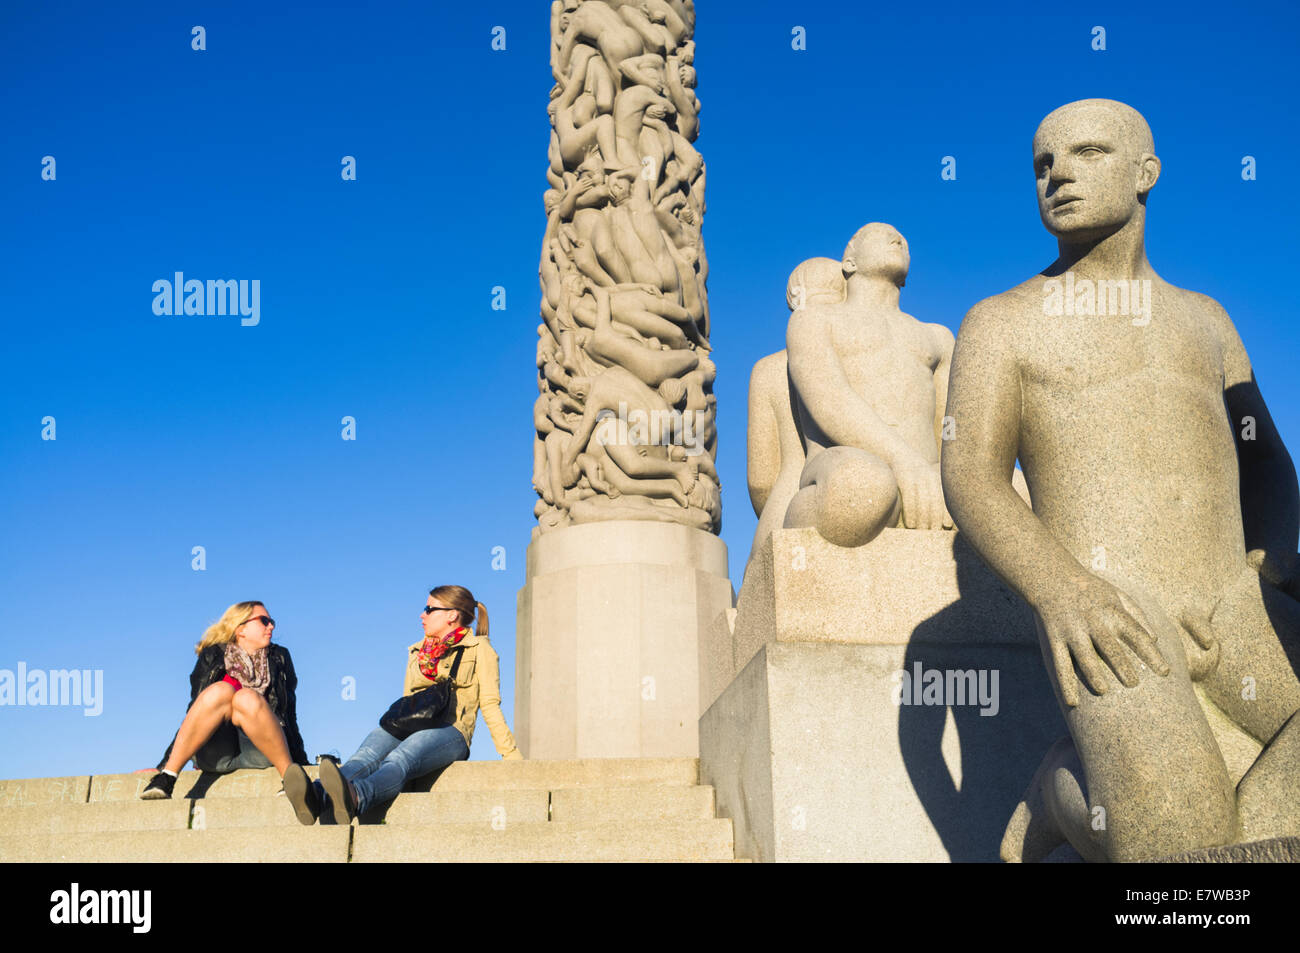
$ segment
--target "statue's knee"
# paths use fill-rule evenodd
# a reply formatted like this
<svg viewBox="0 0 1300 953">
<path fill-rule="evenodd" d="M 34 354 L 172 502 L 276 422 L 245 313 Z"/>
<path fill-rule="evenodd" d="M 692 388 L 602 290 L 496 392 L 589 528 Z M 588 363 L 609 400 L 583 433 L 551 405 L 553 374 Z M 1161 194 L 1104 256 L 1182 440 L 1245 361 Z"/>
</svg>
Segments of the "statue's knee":
<svg viewBox="0 0 1300 953">
<path fill-rule="evenodd" d="M 840 458 L 823 483 L 818 528 L 821 535 L 834 544 L 849 547 L 860 546 L 872 541 L 882 530 L 896 523 L 900 503 L 897 485 L 892 471 L 886 463 L 861 451 Z"/>
</svg>

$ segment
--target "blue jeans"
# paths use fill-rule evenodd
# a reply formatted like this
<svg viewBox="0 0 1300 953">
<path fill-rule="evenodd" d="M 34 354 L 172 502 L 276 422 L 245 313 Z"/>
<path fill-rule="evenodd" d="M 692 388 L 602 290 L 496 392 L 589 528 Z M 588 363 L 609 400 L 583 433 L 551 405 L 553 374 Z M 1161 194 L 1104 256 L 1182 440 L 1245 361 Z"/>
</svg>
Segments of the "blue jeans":
<svg viewBox="0 0 1300 953">
<path fill-rule="evenodd" d="M 357 750 L 340 769 L 341 775 L 352 783 L 358 798 L 358 814 L 375 804 L 390 801 L 400 793 L 407 779 L 428 774 L 470 756 L 464 737 L 456 727 L 449 725 L 443 727 L 418 731 L 400 741 L 381 728 L 374 729 Z"/>
</svg>

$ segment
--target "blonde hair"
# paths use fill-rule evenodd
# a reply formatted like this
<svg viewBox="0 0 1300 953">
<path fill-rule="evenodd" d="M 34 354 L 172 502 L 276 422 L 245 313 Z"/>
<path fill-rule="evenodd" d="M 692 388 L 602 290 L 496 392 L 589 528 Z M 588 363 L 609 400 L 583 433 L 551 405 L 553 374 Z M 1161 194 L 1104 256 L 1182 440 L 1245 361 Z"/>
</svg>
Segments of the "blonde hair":
<svg viewBox="0 0 1300 953">
<path fill-rule="evenodd" d="M 206 648 L 213 645 L 221 645 L 235 640 L 235 630 L 253 616 L 253 609 L 260 606 L 264 608 L 264 603 L 259 600 L 237 602 L 227 608 L 219 620 L 208 627 L 195 647 L 196 654 L 200 653 Z"/>
<path fill-rule="evenodd" d="M 430 590 L 429 595 L 459 612 L 461 626 L 473 623 L 476 636 L 483 638 L 489 638 L 489 624 L 487 610 L 481 602 L 477 602 L 470 590 L 458 585 L 443 585 Z"/>
</svg>

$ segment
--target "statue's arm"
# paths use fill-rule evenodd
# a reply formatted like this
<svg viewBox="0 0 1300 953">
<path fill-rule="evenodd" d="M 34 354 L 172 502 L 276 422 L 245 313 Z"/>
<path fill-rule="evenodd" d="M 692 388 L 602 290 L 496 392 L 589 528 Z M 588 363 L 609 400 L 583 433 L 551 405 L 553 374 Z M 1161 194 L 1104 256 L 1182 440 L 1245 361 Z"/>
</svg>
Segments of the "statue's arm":
<svg viewBox="0 0 1300 953">
<path fill-rule="evenodd" d="M 801 308 L 792 314 L 787 330 L 787 351 L 791 378 L 805 407 L 817 425 L 835 444 L 863 449 L 883 459 L 896 471 L 932 465 L 906 443 L 853 388 L 843 370 L 834 347 L 829 319 L 817 309 Z"/>
<path fill-rule="evenodd" d="M 958 526 L 991 567 L 1033 606 L 1044 598 L 1043 585 L 1054 580 L 1067 585 L 1087 572 L 1047 530 L 1011 486 L 1019 444 L 1021 397 L 1019 373 L 1011 334 L 997 312 L 997 304 L 984 301 L 972 308 L 961 325 L 952 357 L 945 414 L 953 419 L 953 438 L 941 445 L 941 469 L 945 499 Z"/>
<path fill-rule="evenodd" d="M 1035 609 L 1046 631 L 1051 671 L 1065 705 L 1072 707 L 1080 700 L 1075 664 L 1093 693 L 1104 694 L 1111 685 L 1108 669 L 1124 685 L 1136 684 L 1139 673 L 1133 655 L 1164 676 L 1169 670 L 1138 607 L 1107 582 L 1088 572 L 1048 530 L 1015 490 L 1011 479 L 1019 447 L 1022 399 L 1016 343 L 1021 336 L 1003 317 L 1005 306 L 992 299 L 972 307 L 959 330 L 953 356 L 946 413 L 954 419 L 955 435 L 941 446 L 941 468 L 944 496 L 956 523 L 990 567 Z"/>
<path fill-rule="evenodd" d="M 1207 299 L 1222 345 L 1224 377 L 1224 399 L 1236 445 L 1239 469 L 1240 497 L 1246 550 L 1254 553 L 1255 563 L 1266 556 L 1274 567 L 1287 576 L 1295 575 L 1297 542 L 1300 531 L 1300 490 L 1293 462 L 1272 419 L 1257 383 L 1245 348 L 1227 313 L 1217 302 Z"/>
<path fill-rule="evenodd" d="M 952 356 L 955 340 L 951 330 L 941 325 L 927 325 L 939 354 L 939 360 L 935 368 L 933 378 L 935 393 L 934 429 L 937 447 L 942 450 L 943 421 L 945 417 Z"/>
<path fill-rule="evenodd" d="M 676 109 L 680 134 L 688 141 L 694 139 L 698 131 L 698 121 L 690 94 L 684 85 L 680 74 L 681 68 L 679 61 L 676 56 L 667 56 L 666 62 L 665 76 L 668 94 Z"/>
<path fill-rule="evenodd" d="M 756 516 L 760 517 L 776 481 L 781 465 L 778 426 L 771 393 L 777 377 L 772 371 L 779 365 L 784 365 L 779 352 L 762 359 L 756 363 L 751 373 L 748 397 L 747 457 L 747 481 L 750 499 Z M 782 373 L 779 384 L 785 385 L 785 377 Z"/>
</svg>

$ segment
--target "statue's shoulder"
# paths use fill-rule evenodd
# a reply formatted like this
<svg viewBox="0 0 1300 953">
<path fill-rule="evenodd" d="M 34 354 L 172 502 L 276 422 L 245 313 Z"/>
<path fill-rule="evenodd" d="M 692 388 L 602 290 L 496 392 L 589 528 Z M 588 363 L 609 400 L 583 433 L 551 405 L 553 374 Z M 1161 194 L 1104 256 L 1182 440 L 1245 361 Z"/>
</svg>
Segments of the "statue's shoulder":
<svg viewBox="0 0 1300 953">
<path fill-rule="evenodd" d="M 787 350 L 783 349 L 779 351 L 765 356 L 756 362 L 751 373 L 751 387 L 756 383 L 765 383 L 770 380 L 784 383 L 788 368 Z"/>
<path fill-rule="evenodd" d="M 931 344 L 942 352 L 950 354 L 955 342 L 955 337 L 952 331 L 945 325 L 938 323 L 918 322 L 923 332 Z"/>
<path fill-rule="evenodd" d="M 961 331 L 969 325 L 994 325 L 1005 328 L 1021 325 L 1030 315 L 1042 313 L 1043 290 L 1042 285 L 1044 278 L 1040 274 L 1014 287 L 976 302 L 968 311 L 962 323 Z"/>
<path fill-rule="evenodd" d="M 1227 311 L 1219 301 L 1209 295 L 1200 292 L 1168 285 L 1178 296 L 1182 311 L 1195 315 L 1203 327 L 1207 328 L 1215 337 L 1219 346 L 1227 352 L 1242 356 L 1238 364 L 1249 364 L 1240 335 Z"/>
<path fill-rule="evenodd" d="M 1180 287 L 1166 282 L 1162 283 L 1185 303 L 1206 314 L 1216 321 L 1230 321 L 1226 310 L 1219 301 L 1209 295 L 1193 290 Z"/>
<path fill-rule="evenodd" d="M 980 300 L 969 309 L 959 327 L 955 345 L 955 351 L 974 350 L 1016 355 L 1025 343 L 1032 339 L 1036 324 L 1043 312 L 1042 276 L 1036 276 L 1023 283 L 998 294 Z"/>
<path fill-rule="evenodd" d="M 901 316 L 905 318 L 910 332 L 921 344 L 924 350 L 937 360 L 941 360 L 950 356 L 954 345 L 955 339 L 953 332 L 945 325 L 931 322 L 924 322 L 909 313 L 900 311 Z"/>
<path fill-rule="evenodd" d="M 824 338 L 830 327 L 834 316 L 830 310 L 831 306 L 824 304 L 816 304 L 796 309 L 792 312 L 787 324 L 787 348 L 793 347 L 797 350 L 801 344 L 808 342 L 810 338 Z"/>
</svg>

